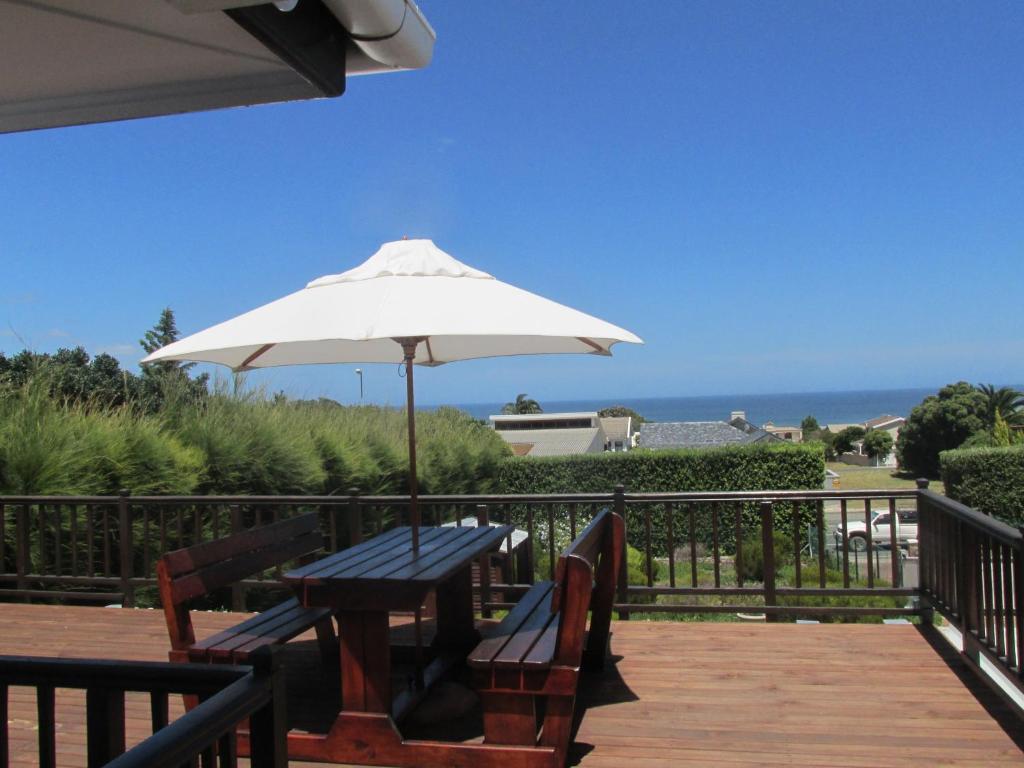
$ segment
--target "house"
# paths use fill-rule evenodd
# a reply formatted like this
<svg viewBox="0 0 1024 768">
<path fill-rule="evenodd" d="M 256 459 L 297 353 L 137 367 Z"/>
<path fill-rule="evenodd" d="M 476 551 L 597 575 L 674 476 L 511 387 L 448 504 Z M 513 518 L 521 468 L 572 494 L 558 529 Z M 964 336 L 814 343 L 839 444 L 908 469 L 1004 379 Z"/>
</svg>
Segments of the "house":
<svg viewBox="0 0 1024 768">
<path fill-rule="evenodd" d="M 895 446 L 900 431 L 906 420 L 902 417 L 886 414 L 858 424 L 829 424 L 826 428 L 835 435 L 849 427 L 860 427 L 867 432 L 875 430 L 883 430 L 889 433 Z M 861 466 L 897 468 L 898 464 L 894 449 L 885 457 L 868 457 L 864 451 L 862 440 L 853 443 L 854 451 L 842 454 L 838 458 L 839 462 Z"/>
<path fill-rule="evenodd" d="M 436 34 L 414 3 L 383 0 L 334 0 L 328 3 L 257 3 L 234 0 L 132 0 L 128 2 L 32 2 L 0 3 L 0 29 L 7 31 L 0 53 L 0 133 L 342 95 L 348 76 L 426 67 L 432 56 Z"/>
<path fill-rule="evenodd" d="M 767 432 L 789 442 L 798 443 L 802 442 L 803 436 L 803 431 L 801 427 L 795 426 L 778 426 L 769 421 L 763 425 L 763 429 Z"/>
<path fill-rule="evenodd" d="M 493 415 L 488 418 L 492 427 L 512 447 L 514 455 L 536 457 L 574 455 L 605 452 L 608 441 L 601 419 L 596 412 L 556 413 Z"/>
</svg>

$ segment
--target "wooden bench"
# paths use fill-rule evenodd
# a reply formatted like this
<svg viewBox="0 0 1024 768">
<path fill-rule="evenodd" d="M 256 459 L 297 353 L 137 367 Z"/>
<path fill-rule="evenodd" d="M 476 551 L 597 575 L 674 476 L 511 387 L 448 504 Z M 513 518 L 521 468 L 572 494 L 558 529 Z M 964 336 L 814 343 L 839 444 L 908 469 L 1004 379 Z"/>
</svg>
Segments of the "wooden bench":
<svg viewBox="0 0 1024 768">
<path fill-rule="evenodd" d="M 470 654 L 467 660 L 483 705 L 485 743 L 554 748 L 555 765 L 564 765 L 571 734 L 574 703 L 581 667 L 594 670 L 602 668 L 607 650 L 612 606 L 623 551 L 624 525 L 622 518 L 608 509 L 601 511 L 558 559 L 555 580 L 537 583 Z M 544 703 L 543 727 L 538 738 L 537 705 L 540 698 Z M 589 610 L 591 614 L 589 634 L 585 631 Z"/>
<path fill-rule="evenodd" d="M 306 608 L 293 598 L 221 632 L 197 642 L 188 608 L 189 601 L 291 560 L 309 559 L 324 546 L 317 515 L 311 513 L 165 554 L 157 564 L 158 584 L 171 643 L 170 661 L 246 663 L 254 650 L 267 645 L 284 643 L 310 628 L 315 627 L 321 653 L 327 663 L 337 663 L 337 641 L 329 608 Z"/>
</svg>

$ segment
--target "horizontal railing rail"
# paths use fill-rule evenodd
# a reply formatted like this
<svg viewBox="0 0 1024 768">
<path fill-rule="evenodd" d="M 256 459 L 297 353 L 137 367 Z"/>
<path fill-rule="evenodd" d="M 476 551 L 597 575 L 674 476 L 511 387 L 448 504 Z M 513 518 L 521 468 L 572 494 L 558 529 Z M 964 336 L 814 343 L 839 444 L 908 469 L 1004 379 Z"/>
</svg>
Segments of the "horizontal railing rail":
<svg viewBox="0 0 1024 768">
<path fill-rule="evenodd" d="M 500 577 L 482 579 L 478 590 L 484 611 L 506 606 L 536 578 L 551 578 L 558 554 L 600 509 L 612 506 L 625 517 L 632 568 L 624 569 L 616 604 L 620 613 L 712 613 L 725 611 L 804 616 L 821 606 L 821 615 L 874 613 L 898 615 L 914 611 L 906 605 L 914 590 L 903 584 L 901 545 L 893 522 L 878 541 L 870 524 L 874 511 L 916 510 L 916 490 L 790 490 L 630 493 L 620 488 L 607 493 L 439 495 L 420 496 L 421 516 L 425 524 L 462 524 L 465 519 L 483 517 L 524 530 L 527 542 L 513 555 L 512 535 L 507 541 L 508 559 Z M 363 496 L 354 488 L 346 494 L 325 496 L 129 496 L 0 496 L 0 596 L 139 604 L 138 591 L 156 585 L 155 563 L 163 553 L 305 512 L 319 512 L 327 551 L 335 551 L 409 520 L 408 496 Z M 251 588 L 279 586 L 280 568 L 255 579 L 246 579 L 231 590 L 229 607 L 244 611 Z M 863 521 L 867 534 L 859 538 L 840 535 L 854 519 Z"/>
<path fill-rule="evenodd" d="M 922 490 L 919 501 L 921 521 L 921 592 L 962 634 L 964 655 L 978 666 L 982 655 L 1004 672 L 1004 676 L 1024 692 L 1024 535 L 1022 531 L 959 503 L 927 490 Z"/>
<path fill-rule="evenodd" d="M 63 689 L 85 690 L 87 765 L 91 768 L 178 768 L 183 765 L 236 767 L 239 752 L 235 728 L 248 718 L 252 728 L 246 743 L 253 768 L 284 768 L 287 764 L 283 680 L 276 654 L 268 648 L 252 655 L 252 666 L 185 665 L 166 663 L 0 656 L 0 768 L 7 768 L 10 758 L 8 731 L 9 688 L 18 686 L 34 688 L 37 703 L 38 763 L 41 768 L 57 766 L 56 690 Z M 151 736 L 126 751 L 126 718 L 125 695 L 129 692 L 149 693 Z M 169 723 L 169 697 L 172 693 L 197 697 L 201 702 L 178 720 Z"/>
</svg>

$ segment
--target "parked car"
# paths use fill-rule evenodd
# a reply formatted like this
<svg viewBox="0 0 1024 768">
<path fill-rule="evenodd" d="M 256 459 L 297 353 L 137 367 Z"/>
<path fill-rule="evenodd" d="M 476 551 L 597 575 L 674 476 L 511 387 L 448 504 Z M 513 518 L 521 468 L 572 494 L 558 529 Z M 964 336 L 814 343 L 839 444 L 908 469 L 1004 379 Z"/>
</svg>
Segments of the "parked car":
<svg viewBox="0 0 1024 768">
<path fill-rule="evenodd" d="M 896 538 L 899 546 L 906 546 L 911 539 L 918 539 L 918 523 L 917 510 L 913 509 L 897 510 L 895 525 Z M 873 512 L 871 523 L 871 534 L 873 546 L 889 547 L 891 541 L 890 518 L 890 510 L 878 510 Z M 848 520 L 848 532 L 844 531 L 841 523 L 836 526 L 835 533 L 840 537 L 845 539 L 848 535 L 850 548 L 859 551 L 866 549 L 867 545 L 867 527 L 864 520 Z"/>
</svg>

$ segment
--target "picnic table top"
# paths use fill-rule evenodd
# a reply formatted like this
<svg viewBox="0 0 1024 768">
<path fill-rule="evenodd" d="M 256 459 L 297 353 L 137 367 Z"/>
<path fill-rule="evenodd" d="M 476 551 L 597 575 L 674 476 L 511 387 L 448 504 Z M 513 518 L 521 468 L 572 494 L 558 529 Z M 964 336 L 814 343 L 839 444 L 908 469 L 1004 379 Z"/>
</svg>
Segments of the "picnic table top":
<svg viewBox="0 0 1024 768">
<path fill-rule="evenodd" d="M 430 586 L 441 582 L 486 552 L 496 549 L 513 531 L 512 526 L 420 526 L 419 552 L 412 552 L 410 527 L 402 526 L 387 531 L 373 538 L 285 574 L 282 579 L 296 588 L 316 586 L 331 587 L 407 584 Z"/>
</svg>

